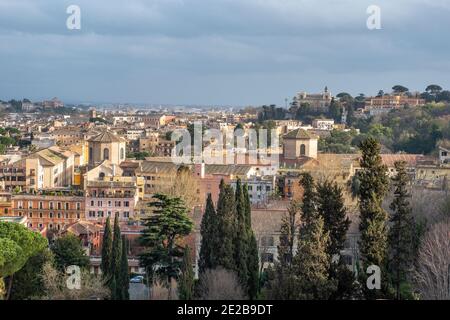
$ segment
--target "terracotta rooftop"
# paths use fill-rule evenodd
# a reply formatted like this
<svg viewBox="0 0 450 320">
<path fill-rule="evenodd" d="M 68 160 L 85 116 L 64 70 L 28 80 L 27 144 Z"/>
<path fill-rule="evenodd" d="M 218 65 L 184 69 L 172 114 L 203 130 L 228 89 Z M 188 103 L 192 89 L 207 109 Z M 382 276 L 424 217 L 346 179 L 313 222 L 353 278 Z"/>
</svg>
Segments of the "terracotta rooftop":
<svg viewBox="0 0 450 320">
<path fill-rule="evenodd" d="M 319 138 L 315 135 L 310 133 L 306 130 L 300 128 L 289 132 L 285 135 L 284 134 L 283 139 L 317 139 Z"/>
<path fill-rule="evenodd" d="M 99 134 L 88 139 L 89 142 L 112 143 L 110 142 L 124 142 L 125 140 L 123 138 L 119 137 L 111 132 L 112 131 L 105 130 Z"/>
</svg>

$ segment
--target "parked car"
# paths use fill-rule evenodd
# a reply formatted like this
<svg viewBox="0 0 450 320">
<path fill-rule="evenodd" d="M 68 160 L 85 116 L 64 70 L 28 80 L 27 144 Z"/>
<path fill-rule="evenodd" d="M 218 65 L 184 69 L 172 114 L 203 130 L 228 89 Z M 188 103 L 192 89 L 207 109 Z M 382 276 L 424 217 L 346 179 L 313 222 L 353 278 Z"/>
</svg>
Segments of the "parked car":
<svg viewBox="0 0 450 320">
<path fill-rule="evenodd" d="M 130 283 L 143 283 L 144 277 L 142 276 L 136 276 L 130 279 Z"/>
</svg>

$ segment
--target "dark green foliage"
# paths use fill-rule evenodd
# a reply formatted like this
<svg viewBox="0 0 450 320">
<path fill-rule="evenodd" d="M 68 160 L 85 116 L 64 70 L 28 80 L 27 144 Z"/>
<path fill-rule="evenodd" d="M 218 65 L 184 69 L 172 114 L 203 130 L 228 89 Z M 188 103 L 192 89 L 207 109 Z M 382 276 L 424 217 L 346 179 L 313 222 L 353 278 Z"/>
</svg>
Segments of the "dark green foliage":
<svg viewBox="0 0 450 320">
<path fill-rule="evenodd" d="M 335 291 L 331 295 L 330 299 L 335 300 L 346 300 L 362 298 L 357 296 L 358 294 L 358 286 L 355 280 L 355 274 L 342 262 L 342 258 L 336 263 L 332 263 L 330 269 L 330 278 L 337 280 L 337 286 Z"/>
<path fill-rule="evenodd" d="M 268 299 L 287 299 L 295 299 L 296 290 L 296 286 L 294 282 L 295 276 L 293 272 L 292 265 L 294 258 L 294 251 L 295 241 L 298 236 L 301 203 L 292 200 L 288 208 L 288 213 L 283 217 L 280 229 L 280 235 L 278 248 L 278 260 L 273 267 L 268 269 L 265 290 Z"/>
<path fill-rule="evenodd" d="M 319 151 L 326 153 L 338 153 L 336 154 L 355 153 L 355 148 L 351 145 L 354 138 L 357 134 L 355 130 L 349 132 L 335 129 L 330 132 L 330 136 L 323 138 L 319 139 L 318 145 Z"/>
<path fill-rule="evenodd" d="M 214 253 L 216 258 L 212 260 L 216 263 L 213 267 L 221 266 L 226 269 L 231 270 L 236 270 L 234 250 L 235 226 L 236 207 L 235 206 L 235 197 L 233 188 L 229 185 L 226 185 L 222 180 L 220 187 L 220 192 L 217 207 L 217 237 L 222 240 L 217 243 Z"/>
<path fill-rule="evenodd" d="M 42 250 L 48 245 L 48 241 L 38 233 L 31 231 L 27 227 L 20 224 L 5 222 L 0 222 L 0 278 L 12 275 L 23 267 L 29 258 L 33 256 L 37 253 Z"/>
<path fill-rule="evenodd" d="M 217 217 L 216 213 L 212 199 L 211 194 L 208 194 L 205 211 L 202 218 L 201 227 L 201 244 L 198 264 L 200 273 L 204 272 L 207 269 L 211 269 L 214 264 L 215 266 L 214 257 L 214 249 L 220 241 L 217 237 Z"/>
<path fill-rule="evenodd" d="M 248 185 L 246 184 L 244 184 L 243 191 L 244 202 L 245 210 L 245 221 L 247 230 L 251 230 L 252 229 L 251 220 L 251 205 L 250 198 L 248 192 Z"/>
<path fill-rule="evenodd" d="M 276 107 L 276 105 L 271 105 L 269 106 L 265 105 L 261 107 L 261 110 L 258 114 L 258 118 L 259 122 L 262 122 L 268 120 L 283 120 L 285 119 L 287 110 L 283 108 L 279 107 Z"/>
<path fill-rule="evenodd" d="M 145 160 L 146 157 L 150 157 L 152 155 L 148 152 L 146 151 L 143 151 L 139 152 L 132 152 L 127 154 L 127 158 L 133 158 L 137 160 Z"/>
<path fill-rule="evenodd" d="M 405 93 L 409 91 L 409 89 L 401 85 L 396 85 L 392 87 L 393 92 L 396 93 Z"/>
<path fill-rule="evenodd" d="M 260 276 L 259 271 L 259 254 L 258 245 L 252 228 L 251 219 L 251 205 L 249 196 L 248 192 L 248 188 L 247 184 L 244 184 L 243 191 L 244 202 L 246 231 L 248 236 L 247 243 L 248 252 L 247 253 L 248 284 L 247 285 L 248 297 L 251 299 L 255 299 L 259 291 Z"/>
<path fill-rule="evenodd" d="M 259 288 L 259 263 L 258 246 L 251 227 L 251 206 L 246 184 L 243 187 L 239 178 L 236 184 L 235 192 L 232 187 L 221 181 L 219 198 L 216 213 L 210 196 L 208 196 L 206 207 L 201 226 L 202 242 L 200 250 L 199 268 L 201 275 L 208 270 L 215 269 L 219 267 L 233 271 L 237 274 L 241 285 L 251 299 L 256 298 Z"/>
<path fill-rule="evenodd" d="M 235 224 L 234 245 L 234 251 L 235 269 L 242 286 L 244 289 L 247 287 L 248 279 L 249 272 L 247 266 L 248 259 L 247 254 L 249 253 L 248 242 L 250 235 L 249 230 L 247 230 L 246 222 L 245 201 L 244 197 L 241 182 L 239 178 L 236 183 L 235 197 L 236 215 L 234 223 Z"/>
<path fill-rule="evenodd" d="M 279 243 L 278 248 L 279 263 L 284 266 L 291 266 L 294 256 L 294 251 L 295 241 L 298 234 L 299 225 L 301 212 L 300 213 L 301 203 L 297 202 L 298 201 L 292 200 L 287 210 L 287 215 L 283 216 L 281 225 L 280 230 L 280 239 Z"/>
<path fill-rule="evenodd" d="M 329 235 L 324 229 L 324 223 L 322 217 L 318 216 L 307 222 L 302 222 L 298 243 L 297 253 L 294 258 L 293 265 L 293 272 L 297 278 L 295 282 L 297 286 L 296 299 L 305 300 L 317 299 L 324 300 L 329 299 L 332 294 L 336 289 L 336 279 L 329 279 L 329 269 L 331 261 L 330 257 L 326 251 L 329 239 Z"/>
<path fill-rule="evenodd" d="M 325 181 L 325 182 L 317 184 L 317 201 L 318 205 L 317 207 L 319 215 L 324 219 L 324 225 L 325 231 L 329 232 L 330 240 L 327 249 L 327 253 L 331 256 L 340 254 L 340 252 L 344 247 L 347 232 L 350 225 L 350 221 L 347 216 L 341 186 L 340 188 L 336 182 Z"/>
<path fill-rule="evenodd" d="M 363 275 L 366 269 L 369 265 L 376 265 L 380 267 L 383 276 L 386 261 L 387 245 L 387 213 L 382 209 L 381 204 L 386 193 L 388 184 L 387 169 L 385 165 L 383 165 L 380 154 L 380 145 L 374 138 L 369 138 L 360 144 L 360 148 L 362 152 L 362 156 L 360 160 L 361 169 L 358 174 L 360 184 L 358 198 L 359 196 L 360 222 L 359 229 L 361 234 L 359 244 L 362 266 Z M 366 298 L 375 298 L 379 293 L 374 290 L 365 290 Z"/>
<path fill-rule="evenodd" d="M 302 177 L 300 182 L 304 191 L 302 205 L 292 202 L 288 210 L 288 215 L 284 218 L 281 228 L 280 244 L 278 248 L 279 260 L 268 272 L 268 280 L 265 293 L 269 299 L 330 299 L 337 289 L 338 280 L 330 276 L 331 257 L 327 252 L 330 241 L 329 234 L 325 229 L 323 217 L 318 214 L 317 207 L 318 201 L 313 179 L 310 174 L 306 173 Z M 300 206 L 302 210 L 301 224 L 298 229 L 297 217 Z M 297 251 L 292 260 L 294 241 L 297 234 Z"/>
<path fill-rule="evenodd" d="M 111 277 L 117 277 L 120 272 L 120 267 L 122 251 L 122 245 L 121 241 L 122 241 L 121 233 L 119 223 L 119 218 L 118 213 L 115 217 L 114 221 L 113 234 L 113 238 L 111 255 L 110 268 L 110 273 Z M 117 285 L 117 280 L 116 283 Z"/>
<path fill-rule="evenodd" d="M 191 232 L 193 228 L 193 223 L 188 216 L 188 210 L 182 200 L 176 197 L 172 197 L 162 194 L 156 194 L 152 197 L 155 199 L 151 204 L 153 208 L 153 213 L 144 220 L 145 228 L 141 237 L 141 243 L 147 248 L 140 256 L 140 264 L 145 267 L 150 276 L 156 275 L 170 287 L 172 279 L 178 279 L 182 263 L 184 248 L 180 245 L 181 240 Z"/>
<path fill-rule="evenodd" d="M 42 271 L 43 265 L 47 263 L 54 264 L 54 257 L 51 251 L 47 249 L 45 249 L 40 252 L 28 260 L 24 267 L 14 274 L 14 275 L 10 298 L 12 300 L 24 300 L 43 296 L 45 293 L 43 289 L 44 285 L 42 279 L 39 275 Z"/>
<path fill-rule="evenodd" d="M 332 99 L 332 100 L 329 107 L 328 116 L 332 119 L 339 123 L 341 121 L 342 113 L 342 107 L 340 103 L 333 98 Z"/>
<path fill-rule="evenodd" d="M 248 278 L 247 289 L 249 298 L 252 300 L 255 299 L 259 291 L 259 284 L 260 280 L 259 271 L 259 262 L 258 247 L 256 239 L 252 231 L 251 230 L 249 237 L 247 258 Z"/>
<path fill-rule="evenodd" d="M 309 225 L 312 221 L 316 219 L 318 214 L 316 205 L 317 201 L 317 195 L 315 189 L 314 182 L 312 176 L 308 173 L 303 173 L 300 180 L 300 184 L 303 189 L 303 198 L 301 207 L 302 213 L 302 224 Z"/>
<path fill-rule="evenodd" d="M 65 267 L 66 268 L 71 265 L 75 265 L 81 268 L 87 268 L 89 265 L 89 258 L 86 253 L 82 246 L 81 240 L 74 235 L 68 234 L 66 235 L 55 240 L 55 241 L 51 247 L 51 249 L 54 254 L 56 267 L 61 271 L 65 271 Z"/>
<path fill-rule="evenodd" d="M 111 257 L 112 249 L 112 232 L 110 222 L 110 217 L 108 217 L 106 221 L 102 242 L 101 260 L 101 264 L 100 266 L 104 277 L 107 278 L 110 276 Z"/>
<path fill-rule="evenodd" d="M 116 277 L 116 291 L 115 298 L 118 300 L 129 300 L 129 282 L 130 278 L 129 274 L 128 255 L 128 251 L 127 240 L 123 235 L 121 242 L 122 243 L 121 254 L 120 268 L 119 272 Z"/>
<path fill-rule="evenodd" d="M 404 283 L 410 278 L 408 276 L 411 270 L 413 247 L 413 232 L 415 225 L 411 213 L 410 204 L 408 200 L 411 196 L 408 190 L 409 178 L 405 166 L 406 162 L 398 162 L 394 163 L 397 174 L 392 179 L 394 187 L 394 198 L 389 208 L 393 211 L 390 220 L 391 224 L 388 237 L 389 243 L 389 269 L 390 277 L 395 288 L 396 295 L 396 299 L 402 299 L 400 287 Z"/>
<path fill-rule="evenodd" d="M 183 263 L 182 265 L 178 283 L 178 289 L 179 299 L 184 300 L 192 300 L 194 293 L 194 283 L 195 285 L 194 277 L 194 273 L 192 264 L 191 253 L 189 246 L 184 247 L 183 259 Z"/>
</svg>

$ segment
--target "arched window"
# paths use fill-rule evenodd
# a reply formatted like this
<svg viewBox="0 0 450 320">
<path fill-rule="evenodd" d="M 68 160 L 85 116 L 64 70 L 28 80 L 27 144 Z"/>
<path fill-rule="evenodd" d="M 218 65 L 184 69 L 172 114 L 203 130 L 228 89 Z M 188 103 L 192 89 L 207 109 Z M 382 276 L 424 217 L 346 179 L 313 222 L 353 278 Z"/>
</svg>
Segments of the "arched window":
<svg viewBox="0 0 450 320">
<path fill-rule="evenodd" d="M 107 148 L 106 147 L 103 151 L 103 159 L 105 160 L 109 160 L 109 149 Z"/>
<path fill-rule="evenodd" d="M 105 173 L 104 172 L 100 172 L 99 177 L 100 180 L 103 180 L 105 176 Z"/>
<path fill-rule="evenodd" d="M 120 151 L 120 159 L 123 160 L 124 160 L 125 156 L 124 148 L 121 148 Z"/>
<path fill-rule="evenodd" d="M 306 146 L 303 144 L 301 144 L 300 149 L 300 155 L 304 156 L 305 154 L 306 156 Z"/>
</svg>

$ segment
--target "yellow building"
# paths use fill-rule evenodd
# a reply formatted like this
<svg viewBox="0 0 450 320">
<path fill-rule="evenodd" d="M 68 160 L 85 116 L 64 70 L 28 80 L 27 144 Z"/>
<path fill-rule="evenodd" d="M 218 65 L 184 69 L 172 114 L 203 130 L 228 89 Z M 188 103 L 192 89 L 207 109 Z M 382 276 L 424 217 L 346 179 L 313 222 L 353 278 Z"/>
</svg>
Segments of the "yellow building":
<svg viewBox="0 0 450 320">
<path fill-rule="evenodd" d="M 88 163 L 90 167 L 97 165 L 105 160 L 109 161 L 113 164 L 118 165 L 125 160 L 126 156 L 126 140 L 123 138 L 116 135 L 109 130 L 105 130 L 99 134 L 88 139 Z"/>
</svg>

